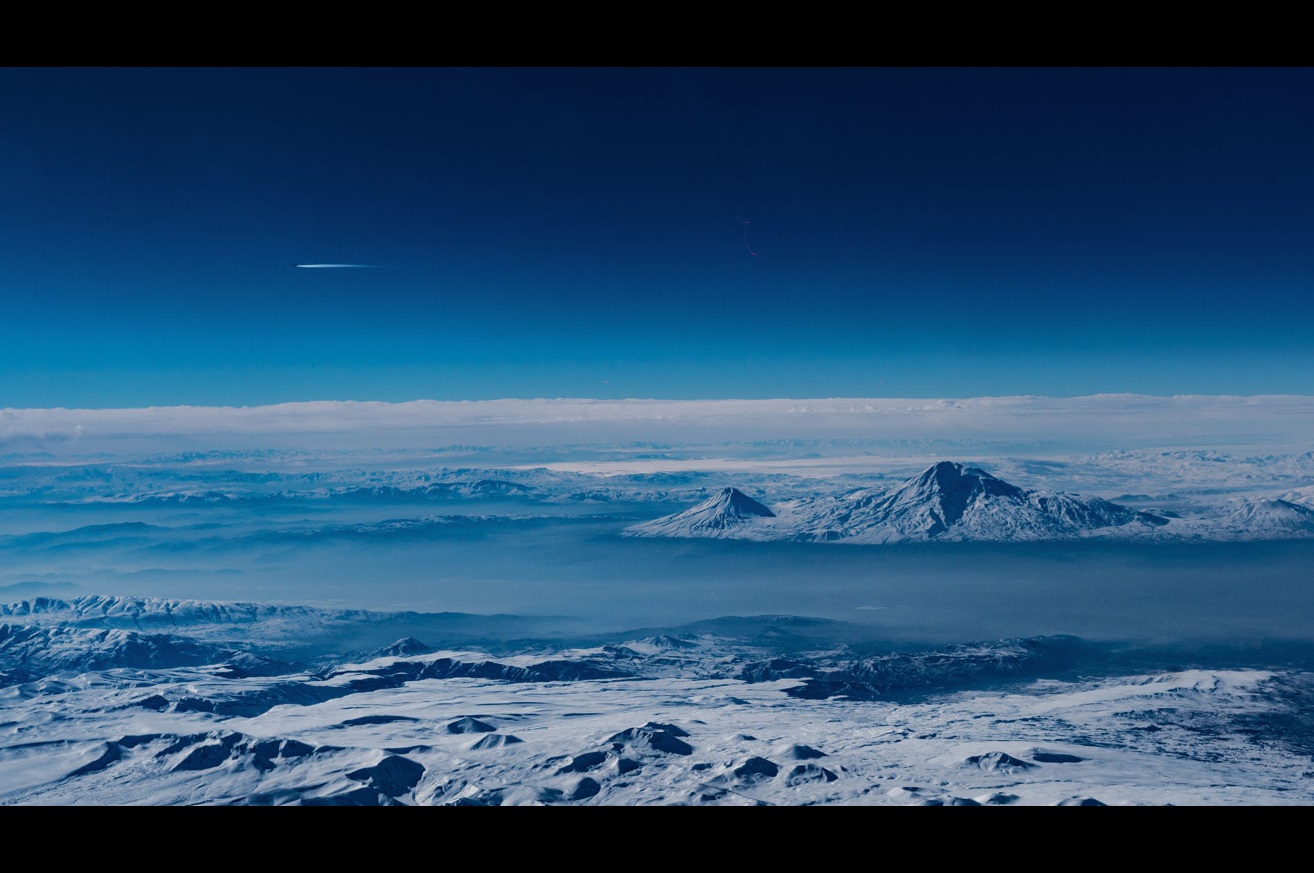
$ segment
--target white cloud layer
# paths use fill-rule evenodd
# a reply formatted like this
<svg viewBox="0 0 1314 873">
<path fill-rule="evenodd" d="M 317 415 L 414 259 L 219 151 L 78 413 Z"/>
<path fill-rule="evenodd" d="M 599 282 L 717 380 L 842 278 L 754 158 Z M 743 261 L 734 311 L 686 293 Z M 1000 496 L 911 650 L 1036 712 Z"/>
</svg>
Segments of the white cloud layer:
<svg viewBox="0 0 1314 873">
<path fill-rule="evenodd" d="M 76 455 L 224 449 L 293 448 L 306 450 L 425 449 L 464 444 L 506 449 L 576 445 L 683 445 L 750 443 L 769 455 L 772 444 L 793 440 L 861 446 L 899 455 L 953 449 L 961 451 L 1046 453 L 1122 449 L 1203 447 L 1284 452 L 1309 450 L 1314 427 L 1314 397 L 1297 395 L 1239 396 L 1160 396 L 1110 394 L 1068 398 L 1025 396 L 952 399 L 831 398 L 827 399 L 691 400 L 503 399 L 499 400 L 383 402 L 323 401 L 244 407 L 179 406 L 118 409 L 0 409 L 0 452 Z"/>
</svg>

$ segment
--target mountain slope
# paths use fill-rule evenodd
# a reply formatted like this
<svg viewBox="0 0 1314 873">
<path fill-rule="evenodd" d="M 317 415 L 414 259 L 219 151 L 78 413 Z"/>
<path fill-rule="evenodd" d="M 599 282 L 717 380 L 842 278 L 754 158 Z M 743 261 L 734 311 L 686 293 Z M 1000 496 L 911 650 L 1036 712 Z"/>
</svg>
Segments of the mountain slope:
<svg viewBox="0 0 1314 873">
<path fill-rule="evenodd" d="M 1263 538 L 1278 539 L 1314 535 L 1314 510 L 1305 505 L 1287 500 L 1242 497 L 1229 500 L 1215 507 L 1203 517 L 1198 525 L 1208 537 L 1215 539 L 1223 538 L 1220 534 L 1231 533 L 1240 538 Z"/>
</svg>

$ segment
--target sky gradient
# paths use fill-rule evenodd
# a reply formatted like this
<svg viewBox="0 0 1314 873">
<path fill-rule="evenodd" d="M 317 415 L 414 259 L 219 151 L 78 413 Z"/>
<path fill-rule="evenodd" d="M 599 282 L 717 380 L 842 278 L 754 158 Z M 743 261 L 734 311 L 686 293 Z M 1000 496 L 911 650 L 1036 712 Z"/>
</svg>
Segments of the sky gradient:
<svg viewBox="0 0 1314 873">
<path fill-rule="evenodd" d="M 451 400 L 526 397 L 666 398 L 1080 396 L 1094 393 L 1314 395 L 1314 68 L 9 68 L 0 68 L 0 408 L 250 405 L 313 400 Z M 296 264 L 353 264 L 359 268 L 301 269 Z"/>
</svg>

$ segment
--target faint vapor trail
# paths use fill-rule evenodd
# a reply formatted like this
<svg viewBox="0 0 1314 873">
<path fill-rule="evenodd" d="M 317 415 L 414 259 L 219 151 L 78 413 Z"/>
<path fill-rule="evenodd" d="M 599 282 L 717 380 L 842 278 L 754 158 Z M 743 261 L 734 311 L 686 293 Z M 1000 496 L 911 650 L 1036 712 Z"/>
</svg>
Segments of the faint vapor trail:
<svg viewBox="0 0 1314 873">
<path fill-rule="evenodd" d="M 297 268 L 324 269 L 371 269 L 382 268 L 377 265 L 355 264 L 323 263 L 315 264 L 294 264 L 293 266 Z"/>
<path fill-rule="evenodd" d="M 743 228 L 743 235 L 745 247 L 749 254 L 755 258 L 760 260 L 760 255 L 755 251 L 754 251 L 749 242 L 747 232 L 750 221 L 746 220 L 741 220 L 736 217 L 732 216 L 733 219 L 741 224 Z"/>
</svg>

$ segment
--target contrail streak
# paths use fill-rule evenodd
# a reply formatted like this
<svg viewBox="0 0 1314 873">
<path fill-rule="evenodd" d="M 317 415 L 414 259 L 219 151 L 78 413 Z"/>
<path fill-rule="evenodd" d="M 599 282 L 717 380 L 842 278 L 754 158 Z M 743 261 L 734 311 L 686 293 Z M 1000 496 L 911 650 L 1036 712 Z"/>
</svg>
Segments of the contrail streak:
<svg viewBox="0 0 1314 873">
<path fill-rule="evenodd" d="M 354 264 L 324 263 L 318 263 L 314 264 L 294 264 L 294 267 L 299 268 L 334 269 L 367 269 L 380 268 L 376 265 Z"/>
</svg>

